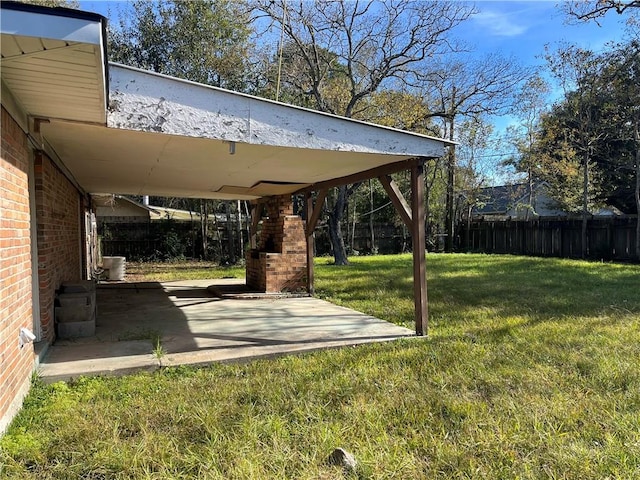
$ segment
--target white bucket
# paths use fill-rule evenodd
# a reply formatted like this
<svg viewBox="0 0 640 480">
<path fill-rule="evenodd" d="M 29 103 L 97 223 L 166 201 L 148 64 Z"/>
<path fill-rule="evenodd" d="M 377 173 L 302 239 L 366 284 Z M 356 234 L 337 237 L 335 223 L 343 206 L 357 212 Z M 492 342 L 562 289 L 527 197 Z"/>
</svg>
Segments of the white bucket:
<svg viewBox="0 0 640 480">
<path fill-rule="evenodd" d="M 109 280 L 121 281 L 124 280 L 126 263 L 126 257 L 103 257 L 103 268 L 109 272 Z"/>
</svg>

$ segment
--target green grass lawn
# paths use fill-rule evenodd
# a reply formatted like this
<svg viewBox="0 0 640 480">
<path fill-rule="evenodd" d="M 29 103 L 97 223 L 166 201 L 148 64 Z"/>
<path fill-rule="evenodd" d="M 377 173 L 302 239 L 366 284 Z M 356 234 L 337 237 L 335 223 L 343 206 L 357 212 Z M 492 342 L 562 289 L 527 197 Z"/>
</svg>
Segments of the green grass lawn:
<svg viewBox="0 0 640 480">
<path fill-rule="evenodd" d="M 338 479 L 343 478 L 442 479 L 625 479 L 640 478 L 640 266 L 504 256 L 427 255 L 430 308 L 429 337 L 208 368 L 178 368 L 117 378 L 82 378 L 71 384 L 35 385 L 8 433 L 0 441 L 0 478 L 169 479 Z M 413 312 L 410 255 L 353 258 L 350 266 L 336 267 L 318 258 L 316 274 L 319 297 L 411 327 Z M 324 462 L 331 451 L 340 445 L 355 455 L 359 463 L 355 473 L 347 474 Z M 198 269 L 184 268 L 183 275 L 198 275 Z"/>
<path fill-rule="evenodd" d="M 245 267 L 238 266 L 222 267 L 212 262 L 196 261 L 174 261 L 170 262 L 127 262 L 126 267 L 126 281 L 133 282 L 142 282 L 147 281 L 160 282 L 191 279 L 215 279 L 227 277 L 243 278 L 245 274 Z"/>
</svg>

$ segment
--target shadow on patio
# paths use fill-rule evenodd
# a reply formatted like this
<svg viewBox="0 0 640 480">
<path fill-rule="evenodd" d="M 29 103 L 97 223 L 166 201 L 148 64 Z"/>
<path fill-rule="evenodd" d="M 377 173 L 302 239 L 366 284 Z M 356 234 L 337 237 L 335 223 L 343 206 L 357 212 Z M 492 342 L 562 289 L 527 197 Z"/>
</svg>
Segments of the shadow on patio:
<svg viewBox="0 0 640 480">
<path fill-rule="evenodd" d="M 413 331 L 322 300 L 308 297 L 286 298 L 219 299 L 206 289 L 213 284 L 224 288 L 232 284 L 243 285 L 237 280 L 193 280 L 173 282 L 100 284 L 97 291 L 97 321 L 95 337 L 71 340 L 60 340 L 51 346 L 39 369 L 40 376 L 46 381 L 68 380 L 82 375 L 123 374 L 138 370 L 153 370 L 163 366 L 245 360 L 251 358 L 395 339 L 414 335 Z M 156 347 L 159 338 L 161 349 Z"/>
</svg>

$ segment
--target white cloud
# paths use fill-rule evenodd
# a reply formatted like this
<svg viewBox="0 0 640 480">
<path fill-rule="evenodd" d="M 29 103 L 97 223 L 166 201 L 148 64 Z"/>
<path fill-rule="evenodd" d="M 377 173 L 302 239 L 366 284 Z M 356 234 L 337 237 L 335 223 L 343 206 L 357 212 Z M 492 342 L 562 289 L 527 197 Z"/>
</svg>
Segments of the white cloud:
<svg viewBox="0 0 640 480">
<path fill-rule="evenodd" d="M 514 37 L 524 34 L 528 28 L 527 26 L 511 19 L 513 13 L 502 13 L 486 10 L 479 13 L 473 17 L 478 24 L 490 34 L 497 36 Z"/>
</svg>

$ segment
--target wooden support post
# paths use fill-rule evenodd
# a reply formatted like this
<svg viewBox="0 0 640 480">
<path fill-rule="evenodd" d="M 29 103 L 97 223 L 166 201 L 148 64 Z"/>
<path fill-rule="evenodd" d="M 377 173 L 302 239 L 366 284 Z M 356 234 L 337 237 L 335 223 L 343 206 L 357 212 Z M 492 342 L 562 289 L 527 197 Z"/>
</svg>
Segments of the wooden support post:
<svg viewBox="0 0 640 480">
<path fill-rule="evenodd" d="M 305 229 L 307 236 L 312 235 L 314 231 L 321 213 L 325 199 L 328 193 L 328 188 L 318 190 L 315 207 L 309 196 L 309 205 L 307 205 L 307 221 Z M 305 195 L 305 199 L 307 198 Z"/>
<path fill-rule="evenodd" d="M 305 191 L 304 195 L 306 214 L 306 223 L 305 227 L 307 262 L 307 291 L 310 295 L 314 295 L 314 230 L 321 213 L 325 199 L 328 193 L 328 188 L 324 188 L 317 192 L 315 207 L 312 200 L 310 191 Z"/>
<path fill-rule="evenodd" d="M 257 230 L 259 222 L 261 219 L 263 208 L 263 204 L 255 202 L 256 203 L 252 203 L 251 219 L 251 223 L 249 227 L 249 233 L 250 249 L 257 249 Z"/>
<path fill-rule="evenodd" d="M 306 212 L 306 224 L 305 229 L 306 247 L 307 269 L 307 291 L 309 295 L 314 295 L 314 245 L 313 228 L 310 227 L 313 216 L 313 203 L 311 197 L 311 192 L 305 192 L 304 196 Z"/>
<path fill-rule="evenodd" d="M 425 191 L 424 178 L 424 162 L 411 167 L 411 187 L 412 193 L 411 197 L 412 223 L 411 229 L 412 235 L 413 265 L 414 294 L 415 310 L 415 318 L 416 334 L 420 336 L 427 334 L 428 324 L 427 286 L 426 275 L 425 242 L 425 220 L 424 195 Z"/>
</svg>

